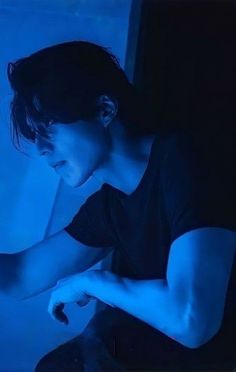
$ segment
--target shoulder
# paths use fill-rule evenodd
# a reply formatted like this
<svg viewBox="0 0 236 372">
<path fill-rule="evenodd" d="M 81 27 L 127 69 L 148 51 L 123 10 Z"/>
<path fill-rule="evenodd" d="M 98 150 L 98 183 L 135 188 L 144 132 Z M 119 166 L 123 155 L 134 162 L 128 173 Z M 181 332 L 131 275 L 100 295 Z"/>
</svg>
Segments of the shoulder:
<svg viewBox="0 0 236 372">
<path fill-rule="evenodd" d="M 201 168 L 206 170 L 207 173 L 210 168 L 218 172 L 230 171 L 235 174 L 236 160 L 236 148 L 235 144 L 236 140 L 236 129 L 231 127 L 225 128 L 212 127 L 200 128 L 178 129 L 168 135 L 165 140 L 164 145 L 164 154 L 163 161 L 164 167 L 172 166 L 174 163 L 177 168 L 182 165 L 191 172 L 193 169 L 193 165 L 196 170 Z"/>
</svg>

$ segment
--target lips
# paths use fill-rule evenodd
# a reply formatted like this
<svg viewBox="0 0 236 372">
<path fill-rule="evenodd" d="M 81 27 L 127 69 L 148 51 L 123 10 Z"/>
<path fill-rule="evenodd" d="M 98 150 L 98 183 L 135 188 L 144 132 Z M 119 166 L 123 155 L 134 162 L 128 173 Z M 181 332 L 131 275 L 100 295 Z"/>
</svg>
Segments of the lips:
<svg viewBox="0 0 236 372">
<path fill-rule="evenodd" d="M 58 169 L 65 164 L 65 161 L 58 161 L 60 162 L 56 162 L 52 164 L 51 163 L 51 167 L 53 167 L 56 171 Z"/>
</svg>

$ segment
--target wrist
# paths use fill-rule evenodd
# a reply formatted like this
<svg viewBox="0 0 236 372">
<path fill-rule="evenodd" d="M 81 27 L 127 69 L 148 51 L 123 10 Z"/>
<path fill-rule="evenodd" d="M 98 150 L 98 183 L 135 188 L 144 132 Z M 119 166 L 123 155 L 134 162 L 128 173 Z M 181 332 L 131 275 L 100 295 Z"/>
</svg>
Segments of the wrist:
<svg viewBox="0 0 236 372">
<path fill-rule="evenodd" d="M 83 273 L 82 273 L 84 292 L 89 296 L 95 296 L 96 286 L 96 282 L 98 278 L 98 272 L 102 270 L 89 270 Z"/>
<path fill-rule="evenodd" d="M 93 297 L 105 303 L 110 306 L 115 307 L 117 307 L 111 303 L 109 298 L 109 294 L 111 291 L 111 285 L 113 280 L 115 279 L 111 276 L 113 275 L 110 271 L 104 270 L 88 270 L 84 278 L 85 293 L 89 296 Z"/>
</svg>

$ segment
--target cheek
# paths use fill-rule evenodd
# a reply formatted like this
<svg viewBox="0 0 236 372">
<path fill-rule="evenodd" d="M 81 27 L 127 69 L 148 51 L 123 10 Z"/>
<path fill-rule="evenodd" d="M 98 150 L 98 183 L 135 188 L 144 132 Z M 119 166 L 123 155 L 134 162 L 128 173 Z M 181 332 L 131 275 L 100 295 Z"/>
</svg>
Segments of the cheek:
<svg viewBox="0 0 236 372">
<path fill-rule="evenodd" d="M 63 142 L 58 143 L 57 150 L 57 157 L 68 162 L 69 163 L 74 166 L 81 167 L 85 166 L 86 168 L 89 166 L 93 167 L 100 163 L 106 157 L 109 150 L 109 142 L 102 132 L 100 131 L 91 130 L 89 133 L 83 133 L 79 132 L 73 133 L 69 136 L 68 134 L 63 136 Z"/>
<path fill-rule="evenodd" d="M 80 146 L 78 152 L 78 146 L 75 146 L 71 152 L 71 158 L 75 161 L 82 165 L 86 163 L 87 165 L 92 164 L 90 165 L 94 165 L 101 162 L 107 155 L 108 151 L 108 149 L 105 143 L 101 142 L 91 142 L 84 144 L 84 146 Z"/>
</svg>

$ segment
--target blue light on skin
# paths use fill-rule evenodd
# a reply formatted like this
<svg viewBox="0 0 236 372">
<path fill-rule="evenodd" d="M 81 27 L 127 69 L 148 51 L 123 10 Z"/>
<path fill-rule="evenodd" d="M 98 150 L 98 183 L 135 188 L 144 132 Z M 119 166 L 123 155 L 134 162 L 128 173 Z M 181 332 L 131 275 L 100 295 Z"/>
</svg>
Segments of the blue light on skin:
<svg viewBox="0 0 236 372">
<path fill-rule="evenodd" d="M 144 136 L 138 139 L 129 136 L 125 127 L 120 121 L 117 116 L 118 105 L 115 101 L 104 95 L 99 98 L 98 103 L 100 107 L 98 114 L 93 120 L 79 120 L 71 124 L 54 123 L 48 127 L 48 138 L 37 137 L 36 141 L 36 145 L 39 155 L 44 155 L 50 167 L 51 165 L 62 179 L 70 186 L 75 188 L 81 186 L 91 177 L 97 178 L 100 182 L 109 184 L 128 194 L 133 192 L 139 183 L 146 169 L 152 145 L 155 135 Z"/>
</svg>

